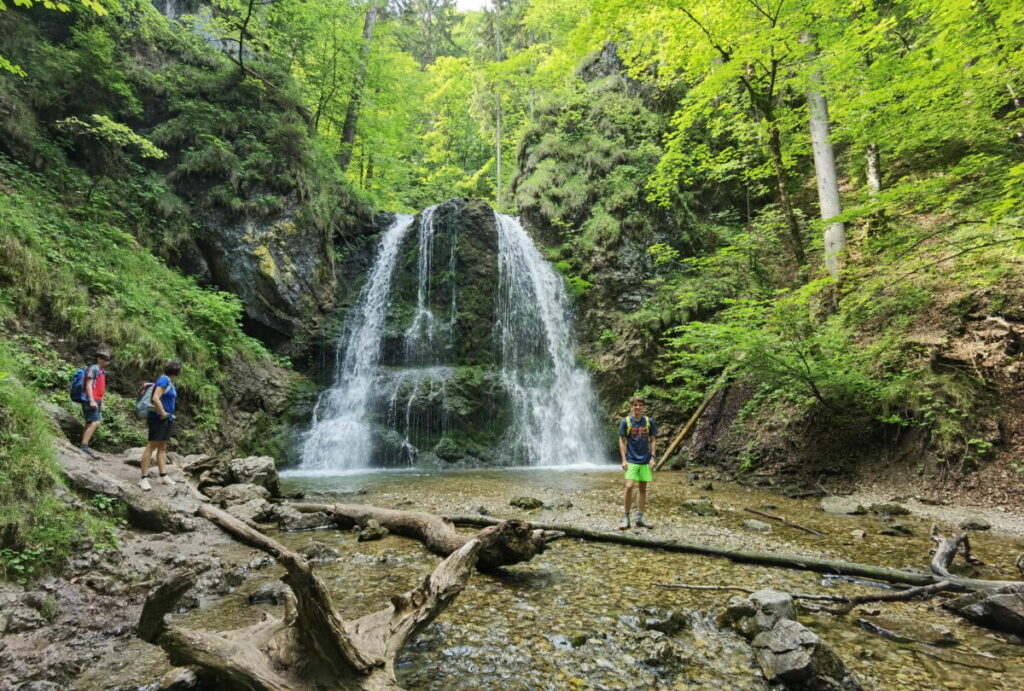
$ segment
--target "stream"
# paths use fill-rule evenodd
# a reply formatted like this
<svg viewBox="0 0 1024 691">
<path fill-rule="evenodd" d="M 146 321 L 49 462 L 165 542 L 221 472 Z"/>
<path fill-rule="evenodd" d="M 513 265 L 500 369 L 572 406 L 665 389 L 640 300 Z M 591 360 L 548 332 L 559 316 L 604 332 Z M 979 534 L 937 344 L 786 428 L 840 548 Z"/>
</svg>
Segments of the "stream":
<svg viewBox="0 0 1024 691">
<path fill-rule="evenodd" d="M 733 564 L 726 560 L 564 539 L 530 562 L 511 568 L 501 577 L 476 574 L 456 602 L 410 644 L 399 659 L 399 680 L 409 689 L 424 689 L 689 688 L 768 689 L 747 644 L 731 633 L 714 629 L 713 618 L 735 592 L 674 590 L 657 586 L 663 582 L 728 585 L 822 594 L 864 593 L 869 586 L 807 572 Z M 816 499 L 794 500 L 768 491 L 717 482 L 688 482 L 683 473 L 659 473 L 652 486 L 648 516 L 657 523 L 654 535 L 750 549 L 794 552 L 904 568 L 923 568 L 928 560 L 930 522 L 910 515 L 898 518 L 913 534 L 904 538 L 878 535 L 885 525 L 877 515 L 839 516 L 823 514 Z M 799 619 L 834 647 L 866 689 L 1019 689 L 1024 678 L 1024 648 L 1019 641 L 973 626 L 943 610 L 933 601 L 863 605 L 844 618 L 800 610 Z M 485 511 L 491 515 L 610 528 L 619 518 L 622 473 L 611 470 L 504 469 L 451 472 L 381 472 L 333 477 L 284 477 L 285 491 L 304 491 L 309 502 L 338 501 L 457 514 Z M 297 550 L 316 539 L 339 551 L 341 559 L 318 566 L 342 615 L 353 618 L 386 605 L 390 594 L 410 589 L 439 562 L 417 542 L 392 535 L 376 542 L 358 542 L 354 532 L 318 531 L 276 535 Z M 281 616 L 282 606 L 248 604 L 248 594 L 281 576 L 275 565 L 244 584 L 238 592 L 180 618 L 184 626 L 222 630 L 255 623 L 263 610 Z M 973 572 L 984 578 L 1014 578 L 1013 560 L 1024 548 L 1021 538 L 979 533 L 972 535 L 972 550 L 987 563 Z M 764 509 L 828 534 L 820 538 L 777 523 L 765 534 L 745 530 L 742 523 L 754 517 L 742 508 Z M 708 495 L 721 514 L 701 517 L 682 511 L 683 500 Z M 517 495 L 541 498 L 546 508 L 524 512 L 507 503 Z M 866 621 L 894 633 L 896 639 L 863 629 Z"/>
</svg>

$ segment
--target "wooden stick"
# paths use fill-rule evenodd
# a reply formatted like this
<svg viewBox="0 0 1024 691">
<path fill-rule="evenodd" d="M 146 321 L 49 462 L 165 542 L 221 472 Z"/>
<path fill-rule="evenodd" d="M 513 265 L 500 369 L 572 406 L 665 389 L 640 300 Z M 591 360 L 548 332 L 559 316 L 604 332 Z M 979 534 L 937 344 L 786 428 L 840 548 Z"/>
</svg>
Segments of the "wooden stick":
<svg viewBox="0 0 1024 691">
<path fill-rule="evenodd" d="M 797 524 L 791 522 L 783 517 L 770 514 L 765 512 L 750 508 L 744 508 L 745 511 L 767 518 L 778 521 L 786 525 L 817 536 L 824 536 L 826 533 Z"/>
</svg>

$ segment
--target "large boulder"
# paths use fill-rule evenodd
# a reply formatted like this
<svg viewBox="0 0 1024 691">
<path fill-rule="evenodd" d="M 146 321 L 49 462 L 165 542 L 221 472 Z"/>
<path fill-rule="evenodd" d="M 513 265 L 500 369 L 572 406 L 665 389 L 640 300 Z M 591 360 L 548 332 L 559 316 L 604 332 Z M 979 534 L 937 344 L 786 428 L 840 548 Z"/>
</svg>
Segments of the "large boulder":
<svg viewBox="0 0 1024 691">
<path fill-rule="evenodd" d="M 788 688 L 853 691 L 862 688 L 835 652 L 814 633 L 796 621 L 786 619 L 778 622 L 769 630 L 758 634 L 751 642 L 765 678 L 771 683 L 782 683 Z"/>
<path fill-rule="evenodd" d="M 270 496 L 269 491 L 264 487 L 251 484 L 234 484 L 224 487 L 220 487 L 210 492 L 209 496 L 212 501 L 224 506 L 230 506 L 238 504 L 243 504 L 254 499 L 260 499 L 267 500 Z"/>
<path fill-rule="evenodd" d="M 228 479 L 232 483 L 256 485 L 265 488 L 273 496 L 280 496 L 280 484 L 274 459 L 268 456 L 253 456 L 251 457 L 233 459 L 227 462 L 224 469 Z"/>
<path fill-rule="evenodd" d="M 943 603 L 943 607 L 958 614 L 979 625 L 995 629 L 1020 636 L 1024 636 L 1024 583 L 970 593 Z"/>
</svg>

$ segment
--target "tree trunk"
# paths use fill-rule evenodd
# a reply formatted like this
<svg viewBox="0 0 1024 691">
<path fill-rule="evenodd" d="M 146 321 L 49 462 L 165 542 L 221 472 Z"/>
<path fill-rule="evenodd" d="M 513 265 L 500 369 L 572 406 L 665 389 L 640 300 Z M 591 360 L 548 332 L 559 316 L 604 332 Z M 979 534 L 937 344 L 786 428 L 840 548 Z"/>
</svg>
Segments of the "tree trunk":
<svg viewBox="0 0 1024 691">
<path fill-rule="evenodd" d="M 809 113 L 809 120 L 821 217 L 826 223 L 824 234 L 824 263 L 826 271 L 835 279 L 839 280 L 840 268 L 840 255 L 846 244 L 844 223 L 840 222 L 829 223 L 830 219 L 840 215 L 842 211 L 838 185 L 835 156 L 830 137 L 830 123 L 826 98 L 822 91 L 822 74 L 820 69 L 816 69 L 812 74 L 810 87 L 807 94 Z M 805 36 L 801 39 L 806 42 L 813 42 L 815 37 Z M 813 50 L 812 56 L 817 56 L 817 50 Z"/>
<path fill-rule="evenodd" d="M 287 571 L 282 579 L 290 588 L 283 619 L 271 617 L 245 629 L 222 634 L 185 630 L 166 623 L 165 615 L 173 610 L 190 575 L 174 575 L 147 599 L 138 630 L 143 639 L 162 646 L 174 664 L 198 668 L 199 675 L 218 685 L 260 690 L 309 689 L 398 689 L 394 662 L 406 643 L 451 604 L 465 586 L 482 551 L 503 551 L 504 541 L 523 532 L 519 522 L 506 522 L 482 531 L 449 555 L 416 589 L 392 597 L 390 606 L 352 621 L 344 621 L 334 609 L 326 586 L 313 571 L 308 560 L 222 511 L 205 505 L 197 512 L 237 540 L 272 555 Z"/>
<path fill-rule="evenodd" d="M 372 43 L 372 37 L 379 10 L 379 0 L 371 0 L 364 20 L 363 35 L 360 62 L 355 78 L 342 130 L 341 147 L 339 158 L 339 164 L 344 172 L 348 169 L 352 157 L 362 96 L 368 71 L 368 64 Z"/>
<path fill-rule="evenodd" d="M 994 581 L 962 578 L 946 574 L 907 571 L 872 565 L 781 553 L 764 553 L 730 549 L 669 539 L 664 540 L 633 536 L 619 532 L 608 532 L 586 529 L 571 525 L 530 522 L 533 528 L 559 532 L 568 537 L 676 552 L 721 557 L 736 562 L 868 578 L 881 581 L 919 586 L 929 585 L 943 581 L 950 581 L 951 589 L 972 591 L 1018 583 L 1014 581 Z M 501 520 L 485 516 L 453 516 L 448 519 L 456 525 L 479 526 L 495 525 Z"/>
<path fill-rule="evenodd" d="M 447 556 L 464 546 L 473 537 L 457 533 L 454 524 L 446 518 L 425 512 L 392 510 L 365 505 L 325 504 L 303 504 L 290 505 L 302 512 L 321 512 L 332 516 L 339 527 L 348 529 L 355 525 L 365 525 L 371 518 L 392 533 L 420 541 L 430 551 L 439 556 Z M 481 550 L 476 566 L 483 571 L 527 561 L 547 548 L 547 544 L 562 537 L 562 532 L 539 529 L 532 529 L 530 524 L 522 521 L 511 520 L 507 521 L 496 521 L 486 525 L 496 525 L 503 523 L 507 532 L 501 542 Z"/>
<path fill-rule="evenodd" d="M 807 263 L 799 226 L 794 211 L 788 188 L 789 182 L 782 154 L 780 133 L 776 124 L 771 122 L 768 129 L 769 137 L 769 152 L 776 178 L 780 204 L 787 227 L 789 244 L 795 260 L 798 274 L 802 272 Z"/>
</svg>

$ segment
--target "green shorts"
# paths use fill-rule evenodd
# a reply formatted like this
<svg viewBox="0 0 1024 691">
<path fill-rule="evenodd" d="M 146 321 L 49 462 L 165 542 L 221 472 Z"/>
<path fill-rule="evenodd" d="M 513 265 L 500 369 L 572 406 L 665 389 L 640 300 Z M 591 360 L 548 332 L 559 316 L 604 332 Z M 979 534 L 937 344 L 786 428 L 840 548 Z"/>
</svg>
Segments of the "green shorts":
<svg viewBox="0 0 1024 691">
<path fill-rule="evenodd" d="M 650 482 L 653 478 L 652 470 L 649 464 L 639 464 L 627 463 L 627 469 L 625 472 L 625 479 L 643 482 Z"/>
</svg>

